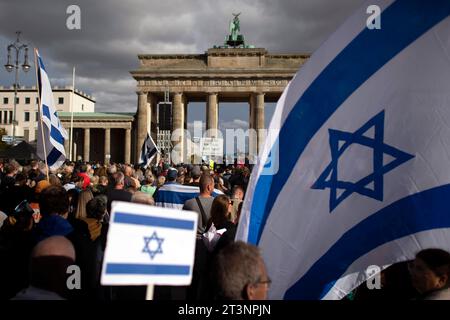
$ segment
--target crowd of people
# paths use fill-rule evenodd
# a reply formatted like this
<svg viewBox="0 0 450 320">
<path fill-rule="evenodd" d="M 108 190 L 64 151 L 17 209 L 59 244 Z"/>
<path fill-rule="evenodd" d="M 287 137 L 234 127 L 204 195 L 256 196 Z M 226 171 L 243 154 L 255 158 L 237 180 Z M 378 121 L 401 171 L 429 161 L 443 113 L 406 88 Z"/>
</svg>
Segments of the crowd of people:
<svg viewBox="0 0 450 320">
<path fill-rule="evenodd" d="M 163 162 L 147 168 L 125 164 L 102 164 L 66 162 L 60 169 L 49 171 L 45 163 L 34 160 L 22 165 L 13 160 L 0 161 L 0 274 L 9 276 L 1 278 L 0 299 L 91 299 L 108 300 L 145 298 L 145 287 L 113 287 L 100 285 L 101 266 L 105 249 L 112 201 L 125 201 L 194 211 L 198 213 L 197 239 L 192 284 L 186 287 L 155 287 L 155 299 L 206 299 L 226 297 L 228 281 L 215 281 L 222 279 L 215 271 L 222 253 L 243 256 L 258 260 L 262 266 L 252 263 L 254 271 L 241 270 L 256 287 L 267 278 L 262 260 L 256 247 L 241 243 L 234 243 L 235 234 L 250 173 L 248 166 L 218 166 L 213 169 L 208 166 L 179 165 L 173 167 Z M 81 271 L 81 289 L 72 290 L 66 285 L 67 267 L 77 265 Z M 251 294 L 240 298 L 250 298 L 255 296 Z M 223 264 L 233 260 L 226 258 Z"/>
<path fill-rule="evenodd" d="M 3 160 L 0 164 L 0 299 L 33 300 L 55 300 L 60 299 L 93 300 L 145 299 L 145 286 L 104 286 L 100 284 L 101 269 L 106 242 L 112 201 L 125 201 L 198 212 L 198 226 L 192 282 L 188 287 L 155 287 L 154 299 L 185 299 L 189 300 L 232 299 L 266 299 L 270 283 L 263 259 L 257 247 L 234 240 L 250 175 L 250 168 L 246 166 L 227 166 L 217 167 L 185 165 L 172 166 L 162 162 L 146 169 L 126 164 L 112 164 L 108 165 L 66 162 L 60 169 L 49 171 L 44 163 L 34 160 L 22 165 L 13 160 Z M 352 300 L 414 299 L 450 300 L 450 253 L 440 249 L 427 249 L 418 253 L 414 260 L 395 264 L 381 272 L 381 290 L 369 290 L 363 284 L 345 298 Z M 67 285 L 68 268 L 74 265 L 81 269 L 81 286 L 75 290 Z"/>
</svg>

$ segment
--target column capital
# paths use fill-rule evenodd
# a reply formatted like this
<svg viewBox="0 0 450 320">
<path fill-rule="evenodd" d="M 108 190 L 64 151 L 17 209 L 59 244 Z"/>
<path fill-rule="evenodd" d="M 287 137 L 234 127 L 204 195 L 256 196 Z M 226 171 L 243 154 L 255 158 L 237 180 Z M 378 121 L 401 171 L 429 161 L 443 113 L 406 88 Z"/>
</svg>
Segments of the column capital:
<svg viewBox="0 0 450 320">
<path fill-rule="evenodd" d="M 146 95 L 149 93 L 146 91 L 136 91 L 136 94 L 139 95 Z"/>
</svg>

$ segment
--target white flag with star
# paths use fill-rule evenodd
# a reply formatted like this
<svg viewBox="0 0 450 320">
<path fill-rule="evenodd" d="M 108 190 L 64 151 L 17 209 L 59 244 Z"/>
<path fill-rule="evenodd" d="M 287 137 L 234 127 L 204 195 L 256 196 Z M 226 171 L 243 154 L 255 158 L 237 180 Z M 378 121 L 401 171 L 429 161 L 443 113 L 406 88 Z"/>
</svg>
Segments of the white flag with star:
<svg viewBox="0 0 450 320">
<path fill-rule="evenodd" d="M 260 163 L 253 169 L 236 238 L 256 244 L 261 248 L 272 281 L 269 297 L 275 299 L 341 299 L 366 279 L 368 267 L 374 265 L 384 268 L 394 263 L 411 259 L 422 249 L 436 247 L 450 251 L 450 215 L 447 208 L 450 195 L 450 0 L 425 1 L 419 0 L 379 0 L 367 2 L 315 52 L 290 83 L 279 100 L 270 126 L 270 130 L 278 130 L 277 139 L 266 140 Z M 381 10 L 381 29 L 369 29 L 366 25 L 368 5 L 378 5 Z M 277 157 L 278 171 L 265 175 L 264 164 L 272 162 L 272 157 Z"/>
</svg>

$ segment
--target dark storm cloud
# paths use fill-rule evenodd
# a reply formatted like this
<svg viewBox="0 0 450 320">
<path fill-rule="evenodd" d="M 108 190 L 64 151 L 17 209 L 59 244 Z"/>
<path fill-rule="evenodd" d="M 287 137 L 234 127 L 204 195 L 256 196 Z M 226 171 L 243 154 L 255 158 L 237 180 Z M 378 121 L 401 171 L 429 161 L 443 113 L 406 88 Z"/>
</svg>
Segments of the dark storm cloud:
<svg viewBox="0 0 450 320">
<path fill-rule="evenodd" d="M 77 87 L 94 95 L 97 100 L 97 111 L 134 111 L 136 107 L 135 84 L 129 73 L 138 63 L 136 55 L 140 53 L 200 53 L 217 44 L 223 44 L 232 12 L 241 12 L 241 31 L 245 36 L 248 43 L 265 48 L 272 52 L 312 52 L 364 1 L 358 0 L 293 0 L 285 1 L 267 0 L 263 1 L 249 0 L 165 0 L 96 1 L 48 0 L 0 0 L 0 57 L 3 62 L 6 44 L 13 39 L 15 30 L 22 30 L 23 38 L 39 48 L 48 65 L 48 69 L 55 84 L 64 85 L 70 84 L 71 68 L 74 64 L 77 69 Z M 81 7 L 81 30 L 71 31 L 66 28 L 66 7 L 75 3 Z M 9 84 L 6 73 L 3 69 L 0 73 L 0 84 Z"/>
</svg>

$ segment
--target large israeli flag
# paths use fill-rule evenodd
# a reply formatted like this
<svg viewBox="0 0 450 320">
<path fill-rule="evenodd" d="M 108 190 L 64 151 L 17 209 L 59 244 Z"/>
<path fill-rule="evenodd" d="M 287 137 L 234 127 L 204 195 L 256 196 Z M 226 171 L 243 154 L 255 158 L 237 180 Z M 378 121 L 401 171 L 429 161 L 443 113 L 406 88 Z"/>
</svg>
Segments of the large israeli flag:
<svg viewBox="0 0 450 320">
<path fill-rule="evenodd" d="M 66 159 L 64 145 L 64 140 L 68 138 L 67 132 L 62 125 L 57 115 L 50 81 L 43 62 L 37 50 L 35 50 L 37 65 L 37 74 L 40 98 L 39 110 L 42 121 L 38 121 L 37 153 L 41 160 L 46 160 L 49 168 L 54 169 L 58 168 L 63 164 Z"/>
<path fill-rule="evenodd" d="M 236 238 L 259 245 L 273 281 L 269 297 L 275 299 L 340 299 L 366 279 L 365 269 L 374 264 L 383 268 L 393 263 L 410 259 L 421 249 L 435 247 L 450 250 L 450 218 L 448 202 L 450 192 L 450 0 L 385 0 L 370 1 L 357 12 L 321 46 L 293 79 L 279 100 L 270 128 L 279 131 L 276 139 L 269 139 L 252 174 Z M 367 7 L 374 4 L 381 8 L 381 29 L 366 28 Z M 279 162 L 278 171 L 271 174 L 265 172 L 264 164 L 269 161 L 269 154 Z"/>
</svg>

